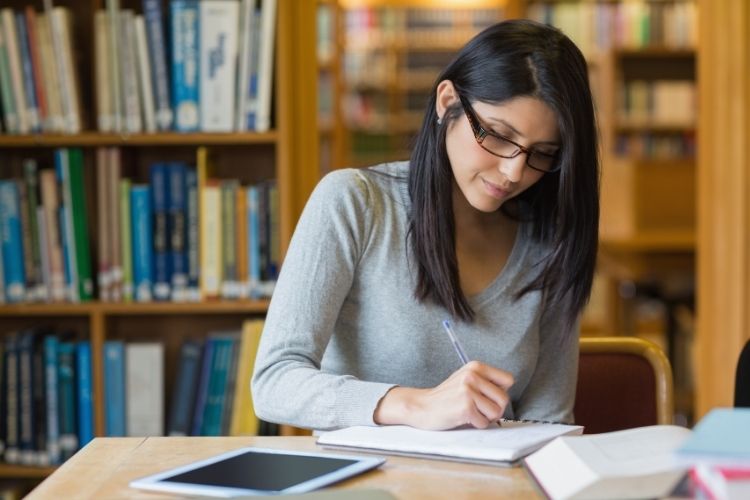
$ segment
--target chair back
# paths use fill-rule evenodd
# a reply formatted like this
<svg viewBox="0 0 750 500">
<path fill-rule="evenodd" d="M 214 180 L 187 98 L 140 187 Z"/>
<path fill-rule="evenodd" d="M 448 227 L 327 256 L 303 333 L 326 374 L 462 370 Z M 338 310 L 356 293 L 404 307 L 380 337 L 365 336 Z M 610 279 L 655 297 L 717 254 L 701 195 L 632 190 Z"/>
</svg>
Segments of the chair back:
<svg viewBox="0 0 750 500">
<path fill-rule="evenodd" d="M 750 340 L 748 340 L 743 349 L 740 355 L 736 371 L 735 388 L 735 407 L 750 407 Z"/>
<path fill-rule="evenodd" d="M 670 364 L 661 349 L 654 343 L 636 337 L 581 337 L 580 344 L 579 373 L 574 411 L 576 423 L 585 427 L 584 433 L 600 433 L 642 426 L 673 423 L 673 385 Z"/>
</svg>

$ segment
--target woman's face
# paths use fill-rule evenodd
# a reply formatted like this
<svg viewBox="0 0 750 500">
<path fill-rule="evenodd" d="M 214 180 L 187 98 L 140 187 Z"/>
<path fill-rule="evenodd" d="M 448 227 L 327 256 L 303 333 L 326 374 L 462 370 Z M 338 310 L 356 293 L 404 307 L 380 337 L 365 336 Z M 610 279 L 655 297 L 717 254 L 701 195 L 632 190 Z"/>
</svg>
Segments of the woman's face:
<svg viewBox="0 0 750 500">
<path fill-rule="evenodd" d="M 479 144 L 474 136 L 477 124 L 489 133 L 499 135 L 541 155 L 532 160 L 548 158 L 556 153 L 560 146 L 560 139 L 556 115 L 550 107 L 539 99 L 525 96 L 511 99 L 500 104 L 463 101 L 467 109 L 449 125 L 446 134 L 446 146 L 455 181 L 455 186 L 463 195 L 468 204 L 477 210 L 488 213 L 496 211 L 508 200 L 517 196 L 540 180 L 543 175 L 550 175 L 527 166 L 527 153 L 522 152 L 513 158 L 504 158 L 494 155 Z M 456 104 L 462 105 L 451 81 L 443 81 L 438 88 L 437 112 L 440 117 L 444 116 L 446 107 Z M 473 129 L 469 117 L 472 113 L 478 122 Z"/>
</svg>

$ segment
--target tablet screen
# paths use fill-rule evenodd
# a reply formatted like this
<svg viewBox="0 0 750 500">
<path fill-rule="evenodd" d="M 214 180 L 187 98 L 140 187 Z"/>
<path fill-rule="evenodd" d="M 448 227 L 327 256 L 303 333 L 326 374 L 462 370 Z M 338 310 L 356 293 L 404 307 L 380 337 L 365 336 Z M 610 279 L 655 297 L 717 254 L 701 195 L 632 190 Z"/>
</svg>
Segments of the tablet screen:
<svg viewBox="0 0 750 500">
<path fill-rule="evenodd" d="M 136 488 L 157 491 L 208 496 L 226 496 L 308 492 L 339 481 L 379 466 L 386 461 L 382 458 L 314 452 L 295 451 L 248 447 L 221 454 L 207 459 L 132 481 L 129 486 Z"/>
<path fill-rule="evenodd" d="M 240 455 L 196 469 L 175 475 L 164 477 L 163 481 L 175 482 L 245 489 L 279 491 L 309 480 L 335 471 L 356 463 L 356 461 L 320 456 L 295 455 L 275 453 L 262 453 L 249 451 Z"/>
</svg>

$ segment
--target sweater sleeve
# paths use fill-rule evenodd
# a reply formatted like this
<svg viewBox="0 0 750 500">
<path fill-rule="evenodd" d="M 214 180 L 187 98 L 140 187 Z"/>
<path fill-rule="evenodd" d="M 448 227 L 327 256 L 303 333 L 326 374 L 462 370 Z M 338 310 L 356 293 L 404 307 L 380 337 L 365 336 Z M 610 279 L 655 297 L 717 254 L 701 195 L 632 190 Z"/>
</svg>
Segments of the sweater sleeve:
<svg viewBox="0 0 750 500">
<path fill-rule="evenodd" d="M 350 375 L 327 373 L 321 370 L 321 361 L 334 329 L 342 305 L 350 290 L 360 258 L 366 246 L 371 226 L 368 207 L 371 201 L 367 182 L 362 173 L 355 170 L 340 170 L 327 175 L 314 190 L 297 225 L 282 267 L 269 308 L 256 360 L 252 384 L 252 395 L 257 415 L 263 420 L 322 430 L 354 425 L 374 425 L 373 414 L 378 402 L 393 385 L 362 381 Z"/>
<path fill-rule="evenodd" d="M 578 321 L 570 332 L 566 332 L 564 325 L 563 312 L 560 304 L 544 309 L 540 322 L 540 340 L 539 351 L 534 371 L 529 383 L 515 409 L 515 418 L 571 423 L 574 421 L 573 412 L 577 380 L 579 348 L 579 326 Z"/>
</svg>

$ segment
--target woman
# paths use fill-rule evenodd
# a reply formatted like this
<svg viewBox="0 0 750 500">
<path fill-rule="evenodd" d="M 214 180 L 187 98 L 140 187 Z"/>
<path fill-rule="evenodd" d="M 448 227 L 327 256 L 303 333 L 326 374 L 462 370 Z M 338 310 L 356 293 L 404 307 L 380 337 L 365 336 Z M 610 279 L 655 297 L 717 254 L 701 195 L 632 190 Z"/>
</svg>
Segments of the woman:
<svg viewBox="0 0 750 500">
<path fill-rule="evenodd" d="M 598 173 L 597 134 L 585 60 L 574 44 L 557 29 L 520 19 L 494 25 L 473 38 L 439 76 L 409 162 L 392 163 L 361 170 L 340 170 L 326 176 L 314 191 L 297 226 L 272 300 L 256 361 L 252 387 L 256 413 L 265 420 L 318 429 L 330 429 L 353 425 L 403 424 L 426 429 L 447 429 L 463 425 L 485 428 L 501 417 L 571 422 L 577 370 L 578 340 L 577 319 L 590 294 L 598 237 Z M 463 365 L 441 323 L 449 318 L 470 362 Z"/>
</svg>

